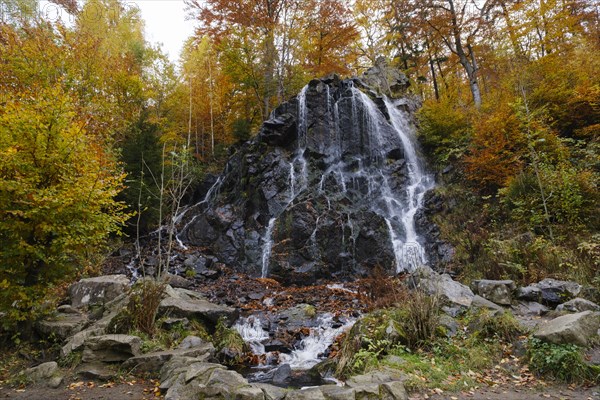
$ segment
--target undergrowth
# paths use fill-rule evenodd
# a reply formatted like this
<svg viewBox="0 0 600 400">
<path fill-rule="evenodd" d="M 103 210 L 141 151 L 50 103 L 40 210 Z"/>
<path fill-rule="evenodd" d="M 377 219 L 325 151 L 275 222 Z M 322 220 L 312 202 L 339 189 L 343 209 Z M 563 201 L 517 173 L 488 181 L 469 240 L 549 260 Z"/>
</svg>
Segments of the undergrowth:
<svg viewBox="0 0 600 400">
<path fill-rule="evenodd" d="M 600 366 L 592 365 L 585 362 L 583 355 L 583 349 L 573 344 L 555 344 L 547 343 L 535 338 L 530 338 L 528 344 L 528 354 L 529 366 L 531 370 L 541 376 L 550 378 L 569 383 L 600 383 Z"/>
</svg>

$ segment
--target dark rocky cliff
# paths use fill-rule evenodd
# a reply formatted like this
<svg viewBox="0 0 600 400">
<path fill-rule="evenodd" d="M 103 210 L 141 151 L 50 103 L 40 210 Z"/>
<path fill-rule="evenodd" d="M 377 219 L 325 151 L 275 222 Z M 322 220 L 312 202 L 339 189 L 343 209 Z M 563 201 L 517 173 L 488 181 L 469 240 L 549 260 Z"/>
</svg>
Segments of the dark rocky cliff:
<svg viewBox="0 0 600 400">
<path fill-rule="evenodd" d="M 383 90 L 376 70 L 361 79 L 341 80 L 336 76 L 311 81 L 298 96 L 279 106 L 263 125 L 258 136 L 239 147 L 229 160 L 224 170 L 203 201 L 187 210 L 182 218 L 179 238 L 185 243 L 203 247 L 222 262 L 251 275 L 272 277 L 288 283 L 309 284 L 320 278 L 348 279 L 366 274 L 376 265 L 391 273 L 410 270 L 423 262 L 436 266 L 444 252 L 437 239 L 437 229 L 428 222 L 422 207 L 426 191 L 433 187 L 433 179 L 425 173 L 414 147 L 410 119 L 417 104 L 407 99 L 392 100 L 375 92 L 366 82 Z M 405 83 L 401 74 L 385 75 L 386 92 L 397 91 Z"/>
</svg>

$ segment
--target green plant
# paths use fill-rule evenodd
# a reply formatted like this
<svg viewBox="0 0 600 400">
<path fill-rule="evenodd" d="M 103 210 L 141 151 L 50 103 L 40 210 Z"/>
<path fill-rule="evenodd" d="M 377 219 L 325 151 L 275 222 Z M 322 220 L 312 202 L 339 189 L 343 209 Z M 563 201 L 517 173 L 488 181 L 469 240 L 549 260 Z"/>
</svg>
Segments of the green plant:
<svg viewBox="0 0 600 400">
<path fill-rule="evenodd" d="M 600 366 L 589 365 L 584 361 L 582 349 L 574 344 L 555 344 L 547 343 L 535 338 L 530 338 L 528 344 L 528 352 L 529 366 L 532 371 L 541 375 L 546 376 L 569 383 L 590 381 L 596 383 L 600 382 Z"/>
<path fill-rule="evenodd" d="M 507 311 L 499 314 L 494 314 L 486 310 L 478 315 L 478 325 L 479 329 L 474 334 L 481 339 L 497 339 L 509 343 L 515 340 L 525 332 L 519 323 L 511 313 Z"/>
</svg>

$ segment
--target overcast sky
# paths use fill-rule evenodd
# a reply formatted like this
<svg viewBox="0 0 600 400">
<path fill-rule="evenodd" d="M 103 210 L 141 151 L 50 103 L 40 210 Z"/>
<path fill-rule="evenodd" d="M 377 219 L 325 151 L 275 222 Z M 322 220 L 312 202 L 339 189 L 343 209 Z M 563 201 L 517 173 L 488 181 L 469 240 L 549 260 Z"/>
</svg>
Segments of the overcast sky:
<svg viewBox="0 0 600 400">
<path fill-rule="evenodd" d="M 184 41 L 188 37 L 193 33 L 194 25 L 194 21 L 186 21 L 185 5 L 183 0 L 127 0 L 126 3 L 132 3 L 138 6 L 141 10 L 142 16 L 145 21 L 146 36 L 149 41 L 155 43 L 160 41 L 163 45 L 163 49 L 168 53 L 169 57 L 172 61 L 177 61 Z"/>
<path fill-rule="evenodd" d="M 184 41 L 193 33 L 195 22 L 186 19 L 185 5 L 183 0 L 121 0 L 125 7 L 133 7 L 137 6 L 141 11 L 142 17 L 145 21 L 146 39 L 152 43 L 162 43 L 163 50 L 168 54 L 170 59 L 174 62 L 178 61 L 180 52 Z M 72 17 L 70 16 L 59 7 L 51 3 L 47 0 L 39 0 L 38 6 L 40 14 L 45 18 L 52 21 L 60 19 L 67 24 L 72 23 Z"/>
</svg>

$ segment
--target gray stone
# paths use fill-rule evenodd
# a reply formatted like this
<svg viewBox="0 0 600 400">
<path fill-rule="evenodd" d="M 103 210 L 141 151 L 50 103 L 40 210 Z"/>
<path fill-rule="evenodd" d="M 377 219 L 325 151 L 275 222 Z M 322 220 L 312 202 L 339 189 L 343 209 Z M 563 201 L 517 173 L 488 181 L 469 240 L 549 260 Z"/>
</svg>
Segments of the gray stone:
<svg viewBox="0 0 600 400">
<path fill-rule="evenodd" d="M 238 317 L 238 310 L 228 307 L 214 304 L 203 298 L 193 298 L 167 297 L 161 301 L 158 310 L 158 315 L 168 315 L 172 317 L 193 318 L 198 318 L 216 323 L 222 316 L 231 323 Z"/>
<path fill-rule="evenodd" d="M 365 374 L 350 377 L 346 382 L 347 387 L 355 387 L 368 384 L 372 384 L 374 383 L 378 384 L 395 381 L 403 381 L 405 377 L 400 371 L 392 369 L 386 369 L 388 370 L 376 371 Z"/>
<path fill-rule="evenodd" d="M 542 303 L 549 305 L 558 305 L 574 298 L 580 293 L 582 287 L 578 283 L 570 281 L 561 281 L 549 278 L 547 278 L 533 285 L 541 290 L 542 294 Z"/>
<path fill-rule="evenodd" d="M 536 302 L 520 301 L 514 309 L 516 314 L 526 316 L 530 315 L 534 316 L 538 316 L 546 314 L 550 309 L 545 306 Z"/>
<path fill-rule="evenodd" d="M 47 380 L 51 378 L 59 372 L 58 365 L 56 362 L 47 362 L 31 368 L 25 370 L 23 373 L 28 380 L 34 383 L 42 382 Z"/>
<path fill-rule="evenodd" d="M 117 362 L 124 361 L 132 357 L 140 354 L 141 339 L 136 336 L 112 334 L 106 335 L 90 337 L 85 341 L 82 360 L 85 362 Z"/>
<path fill-rule="evenodd" d="M 478 295 L 474 295 L 472 303 L 472 307 L 477 308 L 483 309 L 487 309 L 491 310 L 495 312 L 504 312 L 504 309 L 500 306 Z"/>
<path fill-rule="evenodd" d="M 185 373 L 185 381 L 186 383 L 198 378 L 205 384 L 212 375 L 214 371 L 219 370 L 225 370 L 225 367 L 219 364 L 200 362 L 195 362 L 189 366 L 188 370 Z"/>
<path fill-rule="evenodd" d="M 578 313 L 565 315 L 554 319 L 539 325 L 534 335 L 537 339 L 556 344 L 574 344 L 585 347 L 590 343 L 590 339 L 596 336 L 600 327 L 600 313 L 596 313 L 591 311 L 586 311 Z"/>
<path fill-rule="evenodd" d="M 556 307 L 556 311 L 578 312 L 587 311 L 600 311 L 600 306 L 597 304 L 585 299 L 581 298 L 576 298 L 569 301 L 559 305 Z"/>
<path fill-rule="evenodd" d="M 445 328 L 445 335 L 448 337 L 454 337 L 457 333 L 459 329 L 459 325 L 455 319 L 447 315 L 441 315 L 439 321 L 439 325 Z"/>
<path fill-rule="evenodd" d="M 252 385 L 240 388 L 235 391 L 234 395 L 235 400 L 265 400 L 265 395 L 263 391 L 259 388 L 255 386 Z"/>
<path fill-rule="evenodd" d="M 512 293 L 517 288 L 513 280 L 477 280 L 472 282 L 471 287 L 474 293 L 494 303 L 504 305 L 510 305 L 512 302 Z"/>
<path fill-rule="evenodd" d="M 178 356 L 185 357 L 193 357 L 200 361 L 207 361 L 214 356 L 215 349 L 211 343 L 205 343 L 199 346 L 191 348 L 153 352 L 144 354 L 130 358 L 122 364 L 125 369 L 136 372 L 149 372 L 147 373 L 159 372 L 165 363 L 174 357 Z"/>
<path fill-rule="evenodd" d="M 273 375 L 272 379 L 273 383 L 278 384 L 282 384 L 286 383 L 289 379 L 292 373 L 292 370 L 289 364 L 283 364 L 279 366 L 273 371 Z"/>
<path fill-rule="evenodd" d="M 296 390 L 288 392 L 284 400 L 326 400 L 326 398 L 320 389 L 321 388 L 308 388 L 303 390 Z"/>
<path fill-rule="evenodd" d="M 186 288 L 186 289 L 192 286 L 193 282 L 185 278 L 178 275 L 167 273 L 164 277 L 165 282 L 172 286 L 174 288 Z"/>
<path fill-rule="evenodd" d="M 115 378 L 117 374 L 113 368 L 108 364 L 100 362 L 93 362 L 91 363 L 83 363 L 76 367 L 75 373 L 81 377 L 87 379 L 103 381 L 109 381 Z"/>
<path fill-rule="evenodd" d="M 184 338 L 180 344 L 179 343 L 178 349 L 189 349 L 203 345 L 205 342 L 200 338 L 196 336 L 190 335 L 185 338 Z"/>
<path fill-rule="evenodd" d="M 408 400 L 408 395 L 404 386 L 404 384 L 400 381 L 395 381 L 391 382 L 383 383 L 380 388 L 380 395 L 382 400 Z"/>
<path fill-rule="evenodd" d="M 69 294 L 71 301 L 73 307 L 79 308 L 83 306 L 98 305 L 102 305 L 114 299 L 125 292 L 128 288 L 130 281 L 125 275 L 108 275 L 93 278 L 83 279 L 69 287 Z"/>
<path fill-rule="evenodd" d="M 541 289 L 535 286 L 528 286 L 526 287 L 521 287 L 516 290 L 515 297 L 519 300 L 531 302 L 541 302 L 542 298 L 542 293 Z"/>
<path fill-rule="evenodd" d="M 369 384 L 365 384 L 354 386 L 353 388 L 355 392 L 355 396 L 356 400 L 378 400 L 380 396 L 379 397 L 380 390 L 379 392 L 380 385 L 376 383 Z"/>
<path fill-rule="evenodd" d="M 470 307 L 473 300 L 474 295 L 469 287 L 453 280 L 448 274 L 444 274 L 440 275 L 434 272 L 429 267 L 421 267 L 418 271 L 411 276 L 412 285 L 421 289 L 432 295 L 437 295 L 444 301 L 454 305 L 458 305 L 464 307 Z"/>
<path fill-rule="evenodd" d="M 284 399 L 289 390 L 269 384 L 265 383 L 253 383 L 252 386 L 260 388 L 263 392 L 266 400 L 280 400 Z"/>
<path fill-rule="evenodd" d="M 85 315 L 78 313 L 58 313 L 50 317 L 40 321 L 36 325 L 36 329 L 43 337 L 60 339 L 61 341 L 66 339 L 83 329 L 89 321 Z"/>
<path fill-rule="evenodd" d="M 321 386 L 321 391 L 327 400 L 352 400 L 356 399 L 356 394 L 354 389 L 350 388 L 342 387 L 334 385 L 327 385 L 325 386 Z"/>
<path fill-rule="evenodd" d="M 47 382 L 47 386 L 53 389 L 55 389 L 59 387 L 63 382 L 64 381 L 64 377 L 62 376 L 52 376 Z"/>
<path fill-rule="evenodd" d="M 61 349 L 61 356 L 64 357 L 68 356 L 71 352 L 76 351 L 82 349 L 85 342 L 88 338 L 95 336 L 100 336 L 105 333 L 104 329 L 95 329 L 92 328 L 79 332 L 72 336 L 69 340 Z"/>
</svg>

